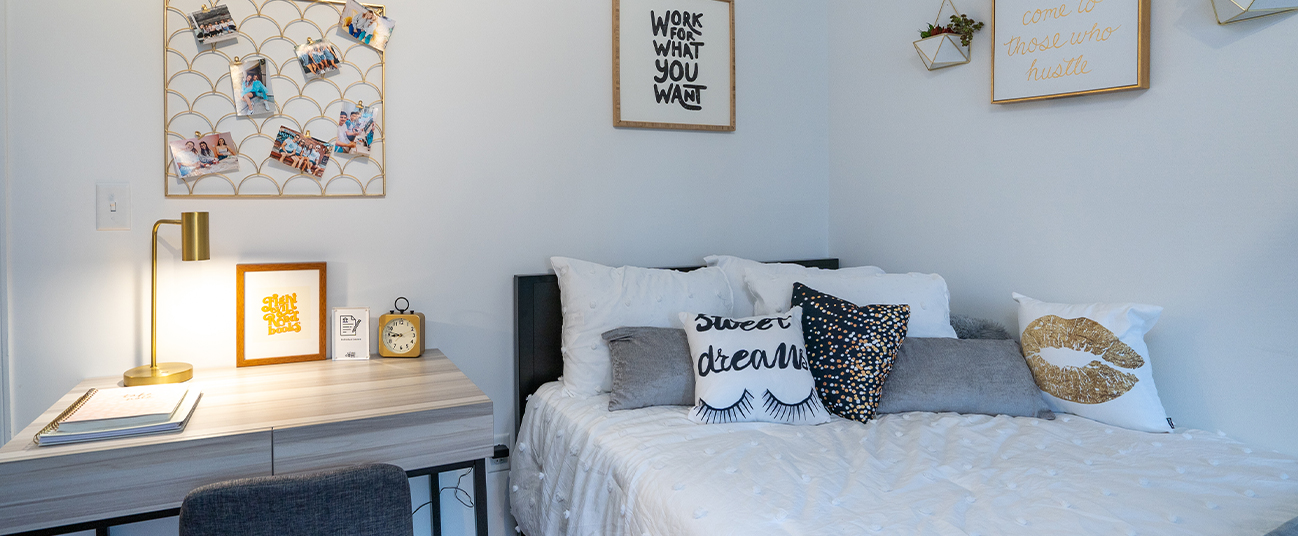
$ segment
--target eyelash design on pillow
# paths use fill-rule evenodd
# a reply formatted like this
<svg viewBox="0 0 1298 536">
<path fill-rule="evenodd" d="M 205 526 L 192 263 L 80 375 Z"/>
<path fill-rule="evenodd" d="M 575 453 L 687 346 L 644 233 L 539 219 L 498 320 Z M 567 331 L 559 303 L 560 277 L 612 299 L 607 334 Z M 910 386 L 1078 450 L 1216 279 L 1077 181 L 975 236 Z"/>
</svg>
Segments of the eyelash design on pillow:
<svg viewBox="0 0 1298 536">
<path fill-rule="evenodd" d="M 730 406 L 725 408 L 714 408 L 703 400 L 699 399 L 699 406 L 694 410 L 703 422 L 711 424 L 735 422 L 742 417 L 746 417 L 752 408 L 753 395 L 745 389 L 740 399 Z"/>
<path fill-rule="evenodd" d="M 781 401 L 768 390 L 764 396 L 766 411 L 768 415 L 786 422 L 791 422 L 804 419 L 809 416 L 814 416 L 818 405 L 815 399 L 817 395 L 814 390 L 801 402 L 794 404 L 787 404 Z"/>
</svg>

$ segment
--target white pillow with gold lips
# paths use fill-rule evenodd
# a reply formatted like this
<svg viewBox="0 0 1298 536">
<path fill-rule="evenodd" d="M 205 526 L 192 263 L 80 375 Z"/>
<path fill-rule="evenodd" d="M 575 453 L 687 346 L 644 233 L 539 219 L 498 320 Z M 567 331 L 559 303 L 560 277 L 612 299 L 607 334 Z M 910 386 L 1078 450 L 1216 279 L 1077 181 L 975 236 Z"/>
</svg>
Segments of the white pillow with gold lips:
<svg viewBox="0 0 1298 536">
<path fill-rule="evenodd" d="M 1014 292 L 1013 297 L 1019 304 L 1019 318 L 1022 351 L 1045 398 L 1053 411 L 1071 413 L 1093 420 L 1131 429 L 1152 432 L 1170 432 L 1172 428 L 1157 392 L 1144 336 L 1158 321 L 1162 307 L 1138 304 L 1060 304 L 1043 302 Z"/>
</svg>

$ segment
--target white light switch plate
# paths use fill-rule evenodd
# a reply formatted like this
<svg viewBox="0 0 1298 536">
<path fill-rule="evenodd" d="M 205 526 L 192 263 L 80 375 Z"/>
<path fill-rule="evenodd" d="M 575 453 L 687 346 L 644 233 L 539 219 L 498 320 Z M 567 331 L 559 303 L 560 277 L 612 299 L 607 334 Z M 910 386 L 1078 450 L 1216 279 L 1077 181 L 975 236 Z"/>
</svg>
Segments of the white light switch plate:
<svg viewBox="0 0 1298 536">
<path fill-rule="evenodd" d="M 100 231 L 131 231 L 131 210 L 130 183 L 98 183 L 96 187 L 96 228 Z"/>
</svg>

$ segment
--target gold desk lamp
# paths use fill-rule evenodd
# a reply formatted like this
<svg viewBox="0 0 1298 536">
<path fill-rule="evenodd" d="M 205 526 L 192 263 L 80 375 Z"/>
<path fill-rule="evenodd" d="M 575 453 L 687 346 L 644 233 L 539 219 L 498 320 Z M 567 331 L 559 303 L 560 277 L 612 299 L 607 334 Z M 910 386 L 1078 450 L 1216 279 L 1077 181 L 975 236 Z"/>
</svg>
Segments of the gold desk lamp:
<svg viewBox="0 0 1298 536">
<path fill-rule="evenodd" d="M 176 362 L 158 363 L 156 353 L 157 279 L 157 244 L 159 227 L 165 224 L 181 225 L 182 231 L 182 252 L 184 261 L 202 261 L 210 259 L 209 244 L 209 214 L 205 212 L 185 212 L 180 220 L 160 220 L 153 226 L 152 245 L 151 363 L 149 366 L 143 366 L 132 368 L 124 373 L 124 385 L 129 386 L 174 383 L 185 382 L 193 378 L 193 368 L 191 364 Z"/>
</svg>

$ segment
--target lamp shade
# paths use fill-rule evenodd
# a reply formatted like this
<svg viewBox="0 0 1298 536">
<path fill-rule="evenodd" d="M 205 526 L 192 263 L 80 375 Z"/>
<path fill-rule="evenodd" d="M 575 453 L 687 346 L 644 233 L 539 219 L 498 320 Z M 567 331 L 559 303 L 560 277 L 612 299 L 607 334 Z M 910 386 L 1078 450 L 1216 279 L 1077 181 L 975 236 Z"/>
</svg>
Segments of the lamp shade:
<svg viewBox="0 0 1298 536">
<path fill-rule="evenodd" d="M 182 216 L 182 249 L 184 261 L 200 261 L 209 260 L 210 256 L 209 245 L 209 212 L 184 212 Z"/>
</svg>

